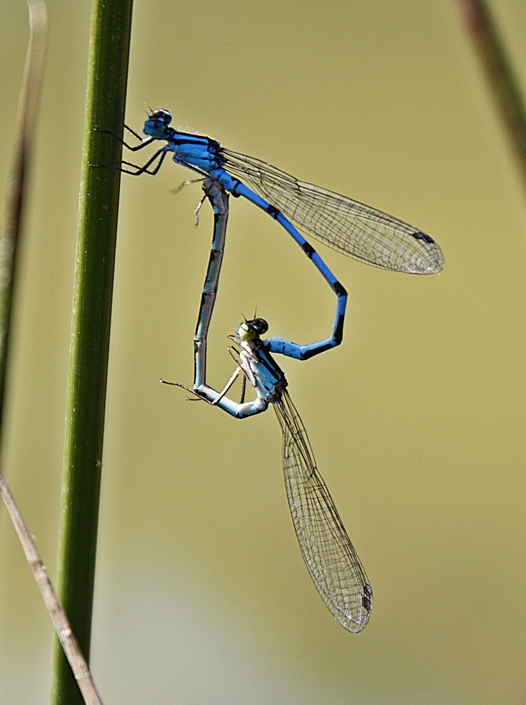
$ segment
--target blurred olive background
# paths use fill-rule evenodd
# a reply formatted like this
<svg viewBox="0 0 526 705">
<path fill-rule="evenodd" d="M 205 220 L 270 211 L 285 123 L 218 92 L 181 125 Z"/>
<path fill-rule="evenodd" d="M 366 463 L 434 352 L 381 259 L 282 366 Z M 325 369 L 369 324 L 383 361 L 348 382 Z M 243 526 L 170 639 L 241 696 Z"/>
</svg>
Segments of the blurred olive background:
<svg viewBox="0 0 526 705">
<path fill-rule="evenodd" d="M 273 412 L 241 422 L 202 404 L 186 403 L 184 392 L 158 384 L 161 377 L 191 384 L 193 335 L 211 237 L 210 207 L 203 207 L 197 230 L 192 212 L 202 193 L 198 184 L 174 195 L 169 192 L 191 174 L 167 161 L 157 178 L 123 179 L 114 304 L 93 641 L 93 669 L 105 703 L 203 705 L 360 704 L 449 705 L 526 704 L 524 565 L 525 538 L 524 481 L 526 233 L 524 189 L 480 68 L 454 3 L 305 1 L 272 2 L 203 0 L 199 2 L 136 2 L 126 121 L 140 131 L 147 106 L 168 108 L 180 128 L 211 135 L 230 148 L 262 158 L 303 179 L 349 195 L 412 222 L 436 237 L 446 254 L 446 268 L 440 276 L 416 277 L 376 270 L 323 248 L 318 249 L 350 293 L 344 345 L 305 364 L 283 359 L 291 393 L 307 427 L 318 463 L 372 582 L 376 601 L 369 626 L 360 636 L 347 633 L 332 619 L 311 584 L 296 544 L 281 479 L 281 434 Z M 50 40 L 18 294 L 7 422 L 6 474 L 49 569 L 54 576 L 90 4 L 49 0 Z M 219 388 L 233 371 L 225 337 L 255 311 L 270 321 L 270 333 L 304 343 L 326 337 L 332 326 L 335 297 L 281 228 L 242 199 L 232 199 L 226 256 L 210 341 L 209 381 Z M 0 702 L 13 705 L 48 702 L 51 627 L 3 507 L 0 515 Z M 27 39 L 26 3 L 4 0 L 0 7 L 2 194 L 11 157 L 16 109 Z M 526 91 L 526 6 L 518 0 L 491 3 L 523 87 Z"/>
</svg>

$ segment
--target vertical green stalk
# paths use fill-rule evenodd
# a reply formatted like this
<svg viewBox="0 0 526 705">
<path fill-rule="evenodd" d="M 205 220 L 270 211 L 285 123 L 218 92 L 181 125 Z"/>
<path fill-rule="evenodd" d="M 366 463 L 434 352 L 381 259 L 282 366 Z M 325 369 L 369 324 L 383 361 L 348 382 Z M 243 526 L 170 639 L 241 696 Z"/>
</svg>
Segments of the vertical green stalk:
<svg viewBox="0 0 526 705">
<path fill-rule="evenodd" d="M 121 146 L 117 140 L 99 130 L 109 130 L 121 135 L 124 117 L 133 0 L 93 0 L 89 58 L 82 173 L 81 180 L 70 356 L 68 399 L 57 569 L 57 592 L 85 657 L 89 659 L 105 409 L 120 174 L 117 170 L 92 165 L 120 165 Z M 53 705 L 82 705 L 82 697 L 57 639 L 54 644 L 52 698 Z"/>
</svg>

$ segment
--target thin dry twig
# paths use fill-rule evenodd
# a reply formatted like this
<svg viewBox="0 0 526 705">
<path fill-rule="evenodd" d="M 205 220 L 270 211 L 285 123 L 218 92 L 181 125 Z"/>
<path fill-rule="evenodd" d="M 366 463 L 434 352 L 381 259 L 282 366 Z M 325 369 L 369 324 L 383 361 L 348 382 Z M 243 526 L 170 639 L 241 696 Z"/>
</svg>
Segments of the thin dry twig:
<svg viewBox="0 0 526 705">
<path fill-rule="evenodd" d="M 27 560 L 32 572 L 65 654 L 72 669 L 86 705 L 104 705 L 97 691 L 92 675 L 74 636 L 67 617 L 60 604 L 53 586 L 30 533 L 18 509 L 8 486 L 2 474 L 0 472 L 0 492 L 25 554 Z"/>
</svg>

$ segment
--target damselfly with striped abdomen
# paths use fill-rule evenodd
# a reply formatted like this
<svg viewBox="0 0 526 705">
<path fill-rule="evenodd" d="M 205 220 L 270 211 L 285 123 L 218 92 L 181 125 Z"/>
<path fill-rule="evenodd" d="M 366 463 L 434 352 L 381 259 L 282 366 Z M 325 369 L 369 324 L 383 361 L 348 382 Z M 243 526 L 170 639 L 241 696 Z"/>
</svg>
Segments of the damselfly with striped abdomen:
<svg viewBox="0 0 526 705">
<path fill-rule="evenodd" d="M 340 624 L 350 632 L 359 632 L 366 626 L 372 607 L 372 589 L 327 488 L 317 468 L 306 431 L 286 389 L 287 383 L 284 373 L 272 357 L 272 353 L 280 353 L 298 359 L 305 359 L 328 349 L 319 343 L 301 346 L 281 338 L 260 338 L 269 329 L 266 321 L 260 318 L 244 321 L 231 339 L 236 345 L 229 350 L 239 364 L 222 392 L 218 392 L 206 383 L 206 356 L 208 331 L 216 297 L 225 242 L 228 213 L 228 195 L 219 183 L 206 179 L 203 188 L 214 209 L 214 234 L 208 270 L 205 281 L 194 342 L 195 367 L 194 388 L 190 389 L 179 384 L 198 398 L 221 408 L 236 418 L 244 418 L 261 413 L 272 404 L 280 423 L 283 435 L 283 469 L 289 506 L 296 534 L 307 569 L 323 601 Z M 225 395 L 238 377 L 243 381 L 243 399 L 238 404 Z M 247 380 L 255 388 L 256 398 L 252 401 L 244 402 L 244 388 Z"/>
<path fill-rule="evenodd" d="M 241 324 L 232 340 L 236 346 L 229 349 L 239 365 L 223 390 L 219 392 L 203 382 L 192 390 L 183 387 L 199 398 L 219 407 L 236 418 L 243 418 L 264 412 L 271 404 L 275 411 L 283 433 L 283 468 L 288 502 L 297 539 L 308 571 L 322 599 L 334 617 L 343 627 L 352 632 L 360 632 L 367 624 L 372 608 L 372 589 L 364 569 L 350 540 L 327 487 L 319 473 L 304 425 L 288 393 L 285 375 L 272 356 L 272 352 L 287 352 L 280 342 L 275 350 L 274 338 L 262 339 L 261 335 L 267 331 L 269 325 L 263 318 L 255 318 Z M 240 376 L 254 387 L 257 397 L 252 401 L 236 402 L 225 396 L 236 379 Z M 288 342 L 289 351 L 296 344 Z"/>
<path fill-rule="evenodd" d="M 142 166 L 122 162 L 134 170 L 122 169 L 127 173 L 138 175 L 145 173 L 156 174 L 168 153 L 173 153 L 173 160 L 204 176 L 214 179 L 235 196 L 243 196 L 275 218 L 302 247 L 306 242 L 287 218 L 296 223 L 299 229 L 337 250 L 367 263 L 386 269 L 415 274 L 431 274 L 440 272 L 445 264 L 443 254 L 437 243 L 426 233 L 400 220 L 357 201 L 295 178 L 261 160 L 223 148 L 218 142 L 207 137 L 178 131 L 171 127 L 172 116 L 167 110 L 159 109 L 152 112 L 144 123 L 143 131 L 147 136 L 135 147 L 122 142 L 130 150 L 137 151 L 157 140 L 167 142 Z M 247 181 L 258 193 L 246 187 L 239 179 Z M 126 126 L 129 131 L 141 140 L 139 135 Z"/>
<path fill-rule="evenodd" d="M 126 125 L 127 130 L 140 140 L 139 144 L 132 146 L 121 140 L 129 150 L 138 151 L 157 140 L 166 142 L 142 167 L 125 161 L 121 170 L 135 176 L 157 173 L 168 153 L 172 153 L 174 161 L 205 177 L 213 179 L 234 196 L 242 196 L 266 212 L 282 226 L 303 250 L 323 276 L 337 297 L 336 315 L 331 337 L 320 343 L 324 350 L 339 344 L 342 339 L 347 293 L 319 255 L 293 224 L 301 230 L 340 252 L 372 265 L 394 271 L 417 274 L 438 274 L 444 267 L 443 253 L 433 238 L 413 226 L 357 201 L 295 178 L 263 161 L 223 148 L 218 142 L 207 137 L 178 131 L 171 127 L 172 116 L 167 110 L 159 109 L 152 112 L 143 125 L 144 139 Z M 314 353 L 310 351 L 295 351 L 302 356 Z M 255 190 L 248 188 L 240 179 L 246 180 Z"/>
</svg>

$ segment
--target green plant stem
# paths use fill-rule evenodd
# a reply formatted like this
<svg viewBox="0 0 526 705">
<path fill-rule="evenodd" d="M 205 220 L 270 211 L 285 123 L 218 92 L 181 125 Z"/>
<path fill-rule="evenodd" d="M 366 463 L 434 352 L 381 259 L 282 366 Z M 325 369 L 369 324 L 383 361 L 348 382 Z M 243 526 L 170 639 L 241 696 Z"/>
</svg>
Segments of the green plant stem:
<svg viewBox="0 0 526 705">
<path fill-rule="evenodd" d="M 524 187 L 526 191 L 526 111 L 519 85 L 487 3 L 485 0 L 457 0 L 464 15 L 467 28 L 471 35 L 506 130 L 518 164 L 521 171 Z"/>
<path fill-rule="evenodd" d="M 0 242 L 0 433 L 1 437 L 5 392 L 6 369 L 8 360 L 11 313 L 16 275 L 17 251 L 23 231 L 23 219 L 28 191 L 28 179 L 31 169 L 31 159 L 42 80 L 47 40 L 47 10 L 44 0 L 28 0 L 29 22 L 30 33 L 23 80 L 19 103 L 14 157 L 7 190 L 5 227 Z M 79 649 L 65 614 L 58 600 L 52 584 L 32 538 L 19 511 L 6 481 L 0 472 L 0 493 L 12 521 L 27 560 L 63 648 L 74 671 L 87 705 L 102 705 L 90 672 Z"/>
<path fill-rule="evenodd" d="M 57 592 L 85 657 L 89 661 L 104 422 L 120 176 L 118 170 L 89 166 L 94 165 L 120 165 L 121 146 L 116 139 L 98 130 L 109 130 L 121 135 L 124 115 L 133 0 L 94 0 L 92 11 L 84 144 L 81 182 L 70 357 L 68 399 L 57 569 Z M 54 644 L 52 698 L 53 705 L 79 705 L 84 701 L 57 639 Z"/>
</svg>

